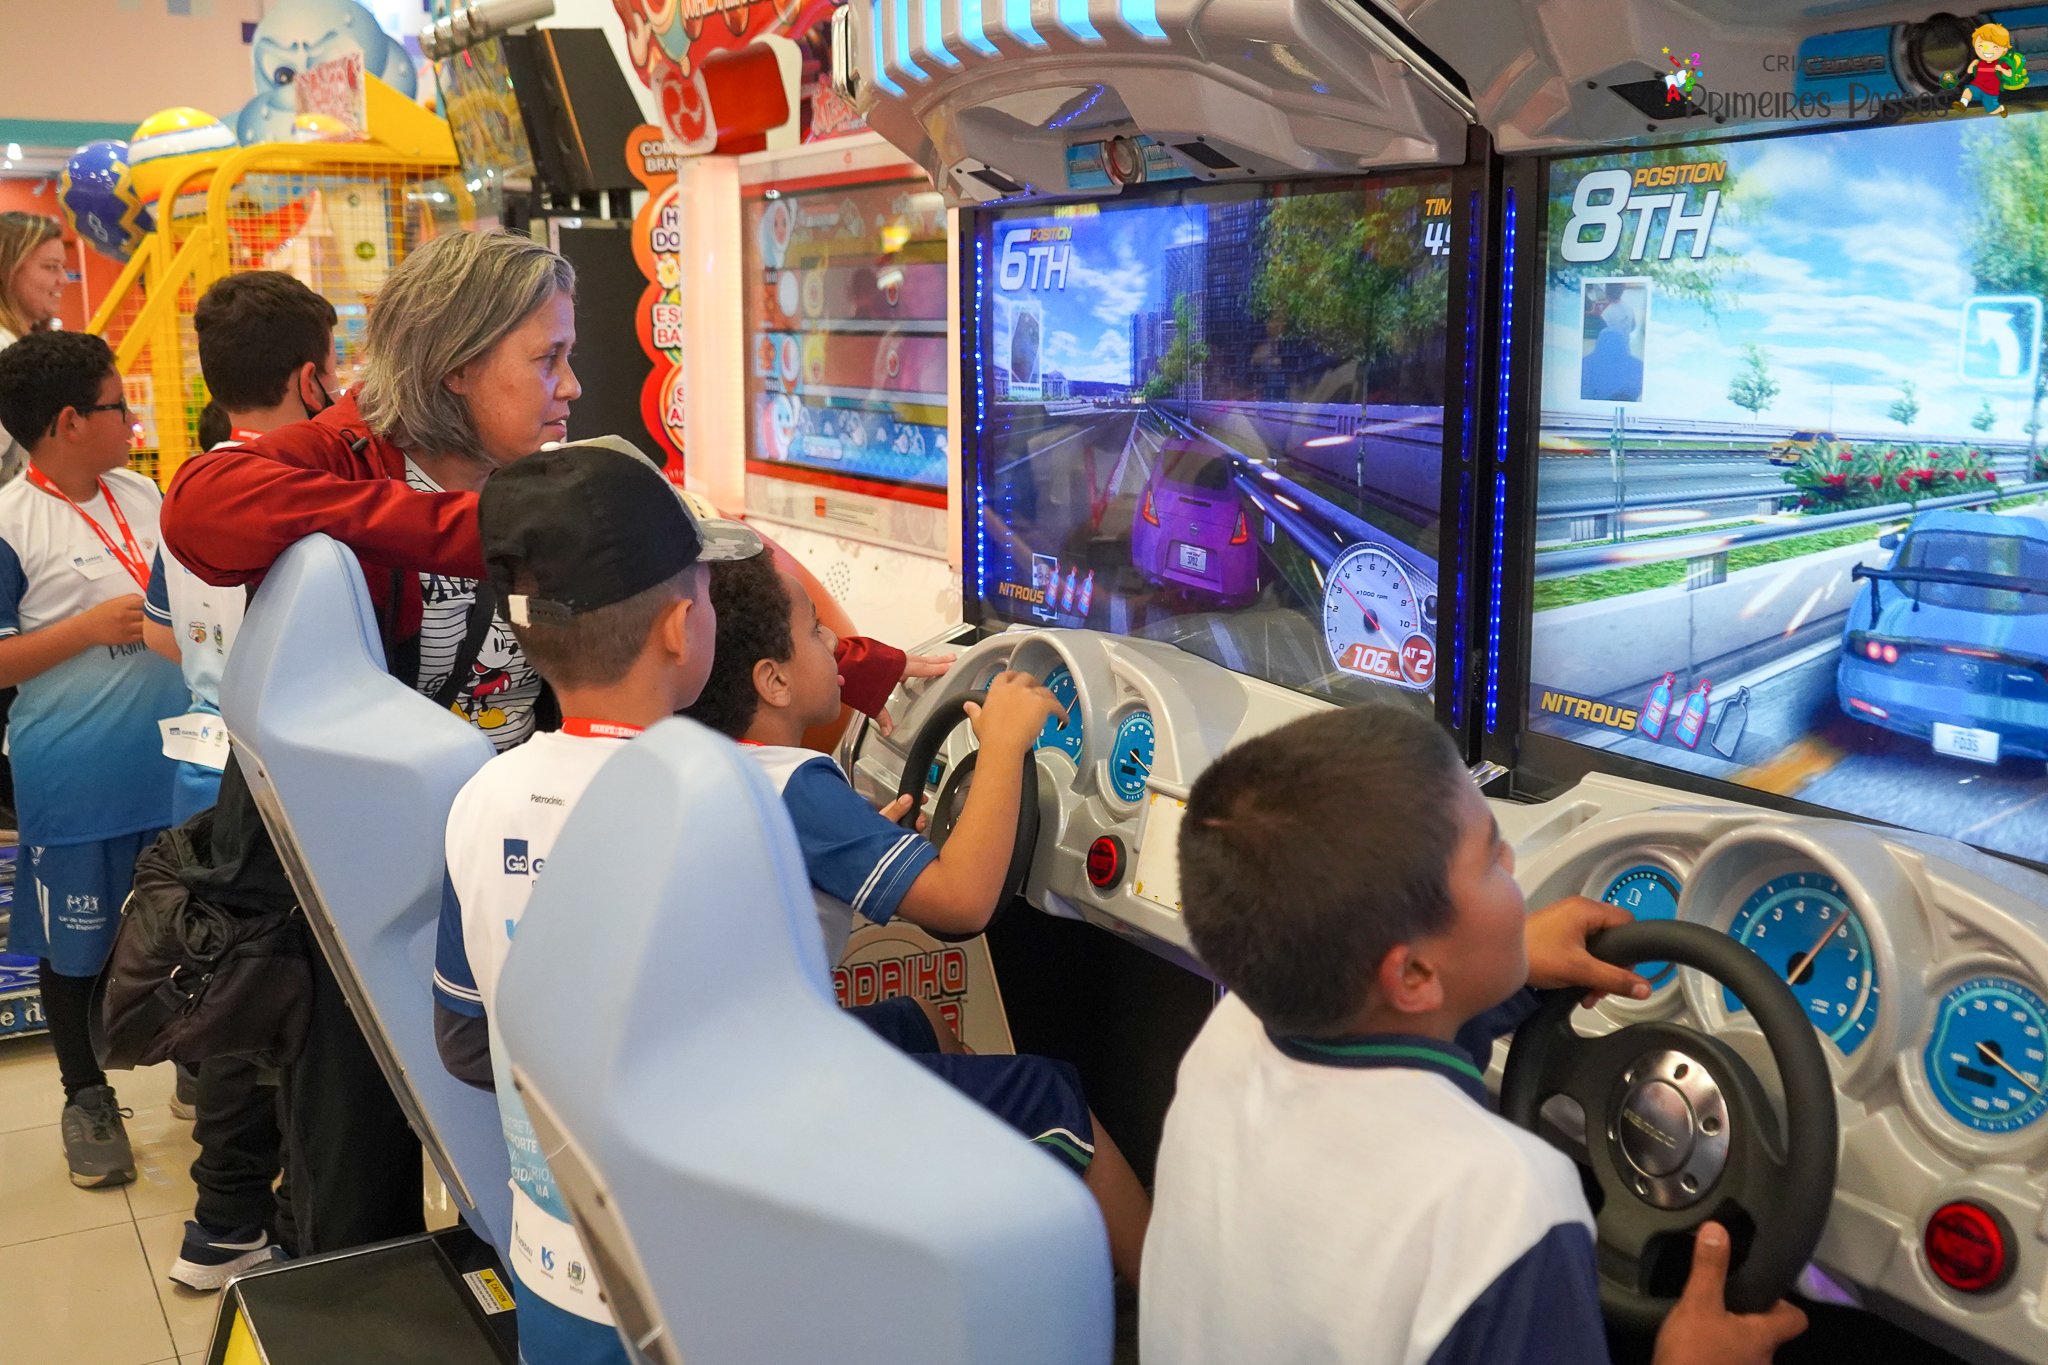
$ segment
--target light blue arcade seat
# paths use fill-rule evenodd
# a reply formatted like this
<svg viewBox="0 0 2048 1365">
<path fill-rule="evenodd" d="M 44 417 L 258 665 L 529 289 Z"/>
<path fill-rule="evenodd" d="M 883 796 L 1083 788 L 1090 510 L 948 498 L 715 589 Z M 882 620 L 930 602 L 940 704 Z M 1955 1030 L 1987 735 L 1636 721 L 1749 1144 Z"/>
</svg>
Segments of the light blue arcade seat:
<svg viewBox="0 0 2048 1365">
<path fill-rule="evenodd" d="M 666 721 L 626 747 L 602 769 L 573 812 L 534 891 L 501 977 L 495 1018 L 519 1089 L 624 1333 L 659 1365 L 1107 1365 L 1114 1323 L 1106 1238 L 1094 1204 L 1073 1174 L 901 1055 L 834 1005 L 812 897 L 795 837 L 779 798 L 738 746 L 691 721 Z"/>
<path fill-rule="evenodd" d="M 509 1161 L 495 1099 L 449 1076 L 437 1055 L 430 982 L 445 881 L 444 831 L 453 797 L 493 752 L 480 732 L 387 673 L 379 629 L 353 552 L 325 535 L 313 535 L 284 552 L 252 599 L 222 681 L 221 708 L 245 775 L 321 948 L 412 1126 L 471 1228 L 503 1252 L 510 1227 Z"/>
</svg>

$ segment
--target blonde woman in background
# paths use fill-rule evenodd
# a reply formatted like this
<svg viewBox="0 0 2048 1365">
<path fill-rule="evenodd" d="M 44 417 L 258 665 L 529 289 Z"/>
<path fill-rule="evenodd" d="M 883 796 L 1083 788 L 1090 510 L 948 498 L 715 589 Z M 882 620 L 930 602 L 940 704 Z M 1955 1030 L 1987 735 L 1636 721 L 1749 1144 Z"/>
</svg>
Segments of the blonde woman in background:
<svg viewBox="0 0 2048 1365">
<path fill-rule="evenodd" d="M 17 211 L 0 212 L 0 351 L 31 332 L 49 330 L 60 309 L 67 276 L 61 222 L 53 217 Z M 0 426 L 0 486 L 15 480 L 27 463 L 26 448 Z M 0 747 L 0 827 L 11 831 L 16 825 L 11 764 Z M 0 689 L 0 737 L 4 737 L 16 689 Z"/>
<path fill-rule="evenodd" d="M 59 311 L 67 275 L 61 224 L 56 218 L 16 211 L 0 213 L 0 350 L 32 331 L 48 330 Z M 0 485 L 10 481 L 20 473 L 26 459 L 24 447 L 0 427 Z"/>
</svg>

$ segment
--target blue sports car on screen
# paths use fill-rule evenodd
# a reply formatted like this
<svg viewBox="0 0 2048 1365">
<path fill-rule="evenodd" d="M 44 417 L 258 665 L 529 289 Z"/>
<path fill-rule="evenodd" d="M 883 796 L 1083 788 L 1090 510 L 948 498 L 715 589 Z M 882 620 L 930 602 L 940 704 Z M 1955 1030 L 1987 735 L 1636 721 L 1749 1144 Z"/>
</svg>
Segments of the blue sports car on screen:
<svg viewBox="0 0 2048 1365">
<path fill-rule="evenodd" d="M 1991 765 L 2008 756 L 2048 760 L 2048 520 L 2030 516 L 1943 509 L 1917 516 L 1903 534 L 1885 536 L 1880 545 L 1896 551 L 1888 568 L 1858 565 L 1851 574 L 1862 582 L 1848 614 L 1836 679 L 1839 704 L 1849 717 L 1927 742 L 1937 753 Z"/>
</svg>

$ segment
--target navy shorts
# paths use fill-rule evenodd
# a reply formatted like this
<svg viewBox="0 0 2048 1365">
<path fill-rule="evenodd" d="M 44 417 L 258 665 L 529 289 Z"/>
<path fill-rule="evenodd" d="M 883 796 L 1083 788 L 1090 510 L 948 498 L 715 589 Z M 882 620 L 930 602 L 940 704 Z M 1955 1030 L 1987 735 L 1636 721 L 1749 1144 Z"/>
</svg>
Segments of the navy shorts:
<svg viewBox="0 0 2048 1365">
<path fill-rule="evenodd" d="M 1038 1056 L 942 1054 L 928 1018 L 912 999 L 897 997 L 848 1011 L 897 1048 L 958 1091 L 1078 1173 L 1085 1172 L 1094 1156 L 1092 1124 L 1078 1073 L 1069 1063 Z"/>
<path fill-rule="evenodd" d="M 9 927 L 9 950 L 22 955 L 48 959 L 59 976 L 94 977 L 102 970 L 113 943 L 139 855 L 162 831 L 151 830 L 88 843 L 25 848 L 27 879 L 17 882 L 17 897 Z"/>
<path fill-rule="evenodd" d="M 897 995 L 869 1005 L 851 1007 L 846 1010 L 897 1049 L 910 1054 L 935 1053 L 939 1051 L 939 1042 L 928 1017 L 913 998 Z"/>
</svg>

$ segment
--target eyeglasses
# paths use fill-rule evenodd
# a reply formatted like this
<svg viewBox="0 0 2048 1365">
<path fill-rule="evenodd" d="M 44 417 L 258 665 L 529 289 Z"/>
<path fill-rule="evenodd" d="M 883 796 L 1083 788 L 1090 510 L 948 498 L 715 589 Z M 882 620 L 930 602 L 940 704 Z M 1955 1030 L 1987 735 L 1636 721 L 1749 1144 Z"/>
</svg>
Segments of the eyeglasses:
<svg viewBox="0 0 2048 1365">
<path fill-rule="evenodd" d="M 82 415 L 87 415 L 102 411 L 117 411 L 127 414 L 130 410 L 125 398 L 112 402 L 78 407 L 73 410 Z"/>
</svg>

